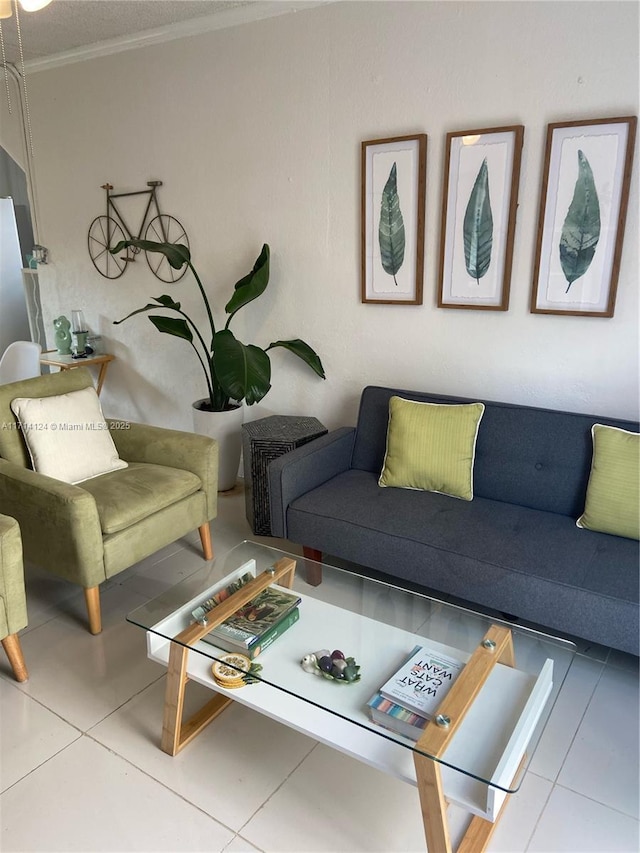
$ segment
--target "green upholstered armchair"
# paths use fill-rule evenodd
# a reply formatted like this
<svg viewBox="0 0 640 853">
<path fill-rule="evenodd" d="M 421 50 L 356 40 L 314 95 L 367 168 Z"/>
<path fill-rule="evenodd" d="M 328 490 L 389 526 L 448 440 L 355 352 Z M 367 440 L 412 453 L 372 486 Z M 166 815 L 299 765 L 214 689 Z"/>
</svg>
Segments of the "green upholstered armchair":
<svg viewBox="0 0 640 853">
<path fill-rule="evenodd" d="M 84 588 L 91 633 L 101 632 L 99 584 L 198 527 L 205 559 L 213 557 L 209 524 L 217 512 L 218 449 L 216 440 L 191 433 L 132 423 L 125 429 L 109 429 L 120 457 L 128 466 L 73 485 L 31 470 L 31 459 L 10 403 L 16 398 L 41 398 L 65 394 L 93 386 L 91 374 L 84 367 L 0 386 L 0 512 L 12 515 L 20 524 L 25 558 L 53 573 Z"/>
<path fill-rule="evenodd" d="M 26 681 L 28 676 L 17 632 L 27 625 L 27 616 L 24 581 L 22 545 L 19 525 L 16 520 L 4 515 L 0 515 L 0 637 L 14 674 L 17 681 Z"/>
</svg>

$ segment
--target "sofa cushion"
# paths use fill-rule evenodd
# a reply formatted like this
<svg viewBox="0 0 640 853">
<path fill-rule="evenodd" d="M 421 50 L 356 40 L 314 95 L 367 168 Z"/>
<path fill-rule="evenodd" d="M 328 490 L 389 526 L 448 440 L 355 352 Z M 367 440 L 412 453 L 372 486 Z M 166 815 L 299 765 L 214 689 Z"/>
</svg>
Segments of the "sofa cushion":
<svg viewBox="0 0 640 853">
<path fill-rule="evenodd" d="M 474 467 L 474 496 L 562 514 L 577 519 L 583 511 L 592 453 L 591 427 L 597 422 L 638 432 L 638 422 L 633 422 L 484 400 L 485 408 L 478 434 Z M 468 403 L 476 400 L 373 386 L 368 386 L 362 392 L 351 468 L 380 473 L 384 459 L 390 396 L 401 396 L 406 399 L 440 403 Z"/>
<path fill-rule="evenodd" d="M 289 539 L 385 573 L 397 579 L 516 616 L 524 616 L 530 621 L 564 633 L 593 638 L 604 644 L 637 654 L 638 620 L 638 542 L 590 531 L 577 532 L 574 518 L 477 497 L 472 502 L 454 501 L 437 493 L 378 488 L 375 474 L 351 469 L 291 502 L 287 514 Z"/>
<path fill-rule="evenodd" d="M 15 398 L 10 402 L 11 409 L 19 421 L 23 437 L 30 455 L 33 470 L 37 472 L 71 484 L 80 483 L 90 478 L 127 467 L 127 462 L 120 459 L 102 411 L 96 391 L 93 386 L 58 395 L 32 398 L 22 397 Z"/>
<path fill-rule="evenodd" d="M 640 539 L 640 434 L 634 433 L 596 423 L 592 429 L 593 455 L 586 497 L 585 510 L 576 523 L 579 527 L 634 539 Z"/>
<path fill-rule="evenodd" d="M 132 462 L 127 469 L 105 474 L 82 483 L 82 488 L 91 493 L 96 502 L 103 534 L 112 534 L 127 528 L 178 501 L 200 490 L 201 486 L 200 478 L 188 471 L 154 464 Z"/>
<path fill-rule="evenodd" d="M 473 499 L 473 465 L 478 427 L 484 411 L 484 404 L 445 405 L 407 400 L 393 395 L 389 402 L 389 417 L 385 458 L 379 481 L 380 486 L 432 491 L 467 500 Z"/>
</svg>

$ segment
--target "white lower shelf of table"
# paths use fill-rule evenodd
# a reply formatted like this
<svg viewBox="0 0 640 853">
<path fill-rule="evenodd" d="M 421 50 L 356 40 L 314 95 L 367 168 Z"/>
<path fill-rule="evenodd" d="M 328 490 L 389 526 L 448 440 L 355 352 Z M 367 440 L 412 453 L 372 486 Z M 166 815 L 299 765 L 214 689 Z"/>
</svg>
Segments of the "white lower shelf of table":
<svg viewBox="0 0 640 853">
<path fill-rule="evenodd" d="M 218 686 L 211 675 L 212 658 L 198 653 L 198 649 L 212 655 L 212 646 L 199 640 L 188 656 L 187 673 L 190 679 L 361 761 L 416 786 L 412 743 L 373 724 L 366 713 L 366 702 L 386 678 L 394 672 L 413 647 L 426 640 L 411 633 L 344 610 L 305 595 L 300 605 L 300 620 L 257 659 L 263 665 L 262 678 L 287 687 L 286 691 L 263 681 L 238 690 L 226 691 Z M 442 759 L 499 786 L 509 787 L 552 689 L 552 661 L 548 659 L 537 677 L 498 663 L 465 717 Z M 447 799 L 484 818 L 494 821 L 506 796 L 505 791 L 442 764 L 442 780 Z M 324 646 L 341 647 L 349 655 L 355 648 L 369 650 L 369 661 L 358 656 L 362 677 L 356 684 L 342 685 L 305 673 L 298 663 L 304 654 Z M 205 592 L 154 627 L 158 631 L 174 637 L 189 623 L 192 608 L 208 596 Z M 148 657 L 166 666 L 171 642 L 153 631 L 147 631 Z M 457 649 L 429 641 L 429 646 L 465 660 L 470 656 Z M 336 714 L 322 707 L 333 701 Z"/>
</svg>

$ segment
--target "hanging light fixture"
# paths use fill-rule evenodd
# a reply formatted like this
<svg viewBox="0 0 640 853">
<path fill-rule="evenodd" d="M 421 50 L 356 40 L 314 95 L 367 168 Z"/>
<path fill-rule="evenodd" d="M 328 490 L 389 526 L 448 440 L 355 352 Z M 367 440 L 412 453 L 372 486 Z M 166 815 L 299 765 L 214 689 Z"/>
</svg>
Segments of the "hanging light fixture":
<svg viewBox="0 0 640 853">
<path fill-rule="evenodd" d="M 39 10 L 45 7 L 50 4 L 53 0 L 19 0 L 21 5 L 25 11 L 30 12 Z"/>
<path fill-rule="evenodd" d="M 23 10 L 28 12 L 37 11 L 45 7 L 50 4 L 53 0 L 19 0 Z M 12 15 L 12 0 L 0 0 L 0 19 L 10 18 Z"/>
<path fill-rule="evenodd" d="M 8 108 L 10 114 L 12 110 L 9 90 L 8 73 L 8 64 L 6 58 L 4 38 L 2 27 L 2 20 L 11 18 L 15 8 L 17 34 L 20 63 L 20 72 L 27 115 L 29 139 L 32 154 L 33 150 L 26 84 L 21 26 L 20 25 L 19 4 L 25 12 L 33 12 L 44 8 L 50 4 L 53 0 L 0 0 L 0 57 L 4 71 Z"/>
</svg>

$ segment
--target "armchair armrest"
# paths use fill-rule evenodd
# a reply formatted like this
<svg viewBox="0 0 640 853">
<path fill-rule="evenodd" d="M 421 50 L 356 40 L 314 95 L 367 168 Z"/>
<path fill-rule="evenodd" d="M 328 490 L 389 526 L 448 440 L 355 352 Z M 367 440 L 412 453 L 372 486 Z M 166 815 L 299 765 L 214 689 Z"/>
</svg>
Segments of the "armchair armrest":
<svg viewBox="0 0 640 853">
<path fill-rule="evenodd" d="M 333 431 L 273 460 L 268 468 L 271 522 L 272 534 L 278 537 L 287 538 L 286 512 L 288 507 L 295 499 L 350 468 L 356 428 L 344 427 Z"/>
<path fill-rule="evenodd" d="M 105 580 L 101 526 L 94 498 L 80 486 L 68 484 L 0 458 L 0 512 L 13 516 L 20 525 L 25 557 L 46 569 L 55 566 L 56 575 L 91 588 Z"/>
<path fill-rule="evenodd" d="M 15 519 L 4 515 L 0 515 L 0 597 L 4 603 L 4 616 L 7 624 L 2 626 L 3 616 L 0 614 L 0 637 L 16 633 L 27 625 L 27 614 L 24 581 L 24 574 L 21 537 L 18 523 Z"/>
<path fill-rule="evenodd" d="M 217 508 L 218 465 L 218 445 L 217 440 L 198 434 L 137 423 L 127 423 L 125 428 L 116 428 L 125 422 L 114 419 L 106 419 L 110 426 L 110 433 L 121 458 L 129 462 L 151 463 L 189 471 L 200 478 L 206 498 L 208 519 L 216 518 Z"/>
</svg>

